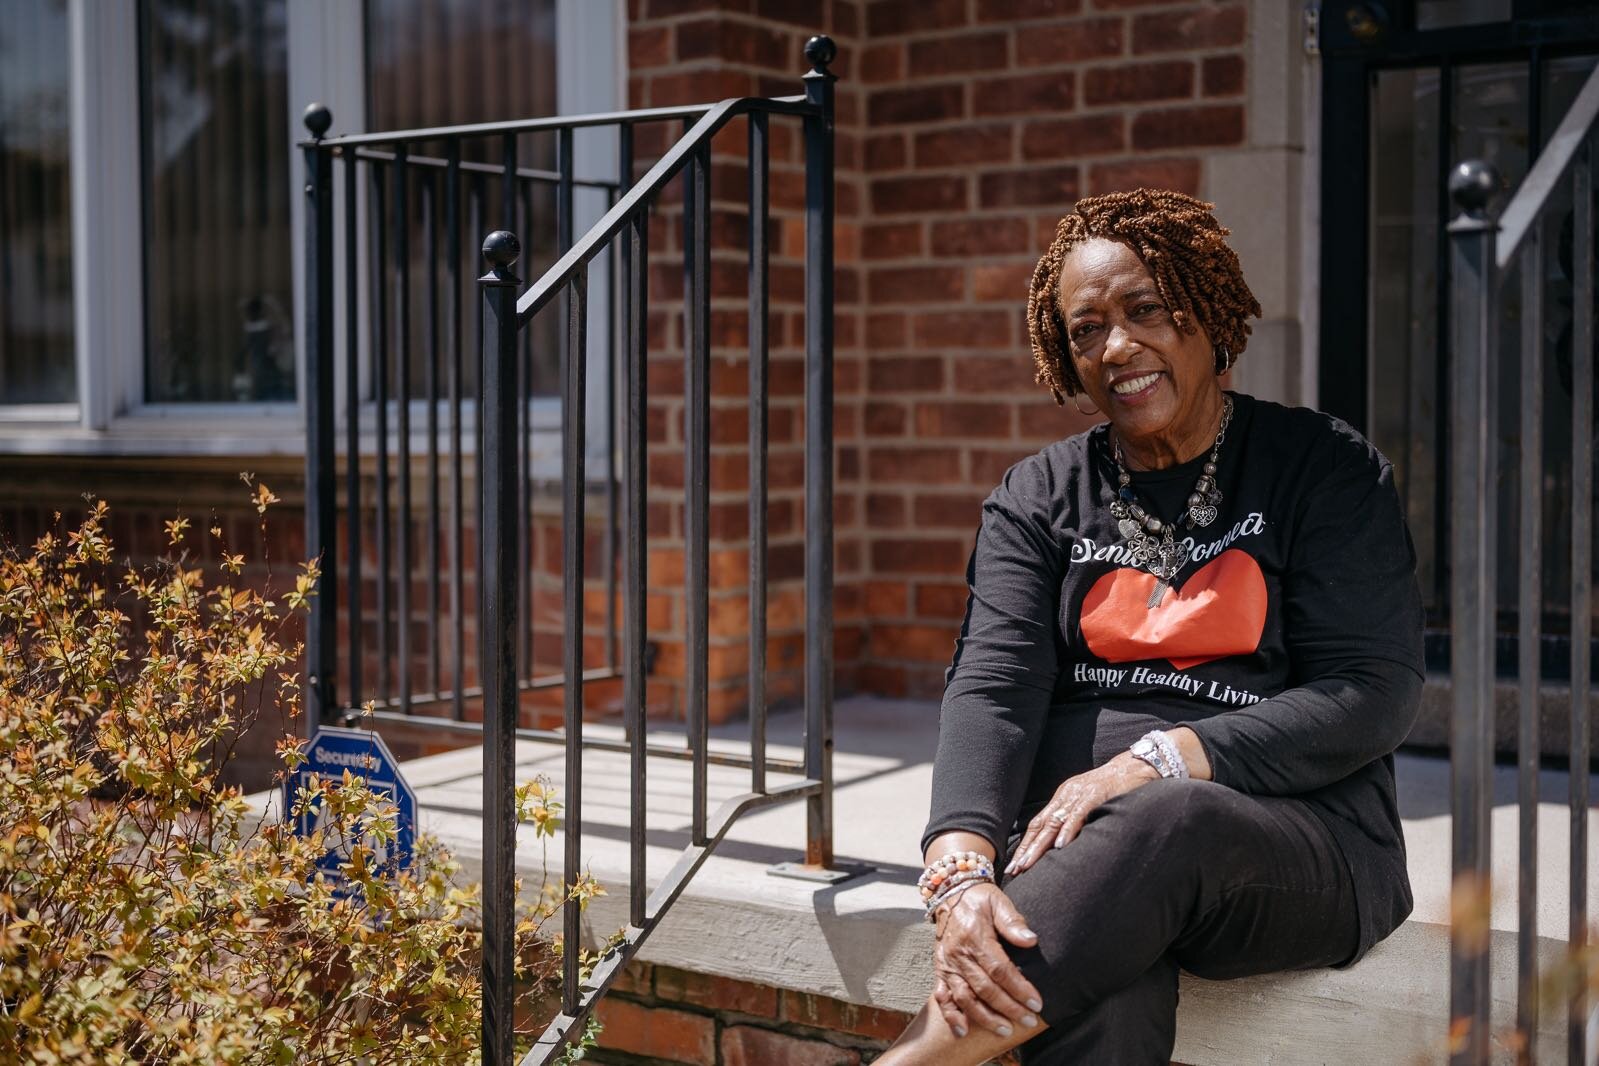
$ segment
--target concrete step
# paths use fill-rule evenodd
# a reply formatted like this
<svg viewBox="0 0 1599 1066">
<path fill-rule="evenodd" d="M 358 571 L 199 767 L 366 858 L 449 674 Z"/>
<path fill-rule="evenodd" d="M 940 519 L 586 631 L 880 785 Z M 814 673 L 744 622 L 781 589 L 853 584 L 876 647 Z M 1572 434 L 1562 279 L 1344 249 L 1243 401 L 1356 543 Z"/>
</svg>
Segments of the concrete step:
<svg viewBox="0 0 1599 1066">
<path fill-rule="evenodd" d="M 835 847 L 840 859 L 867 864 L 871 872 L 838 885 L 824 886 L 770 875 L 771 865 L 801 856 L 805 814 L 798 804 L 751 812 L 740 819 L 644 946 L 640 957 L 669 966 L 897 1010 L 915 1011 L 929 994 L 931 937 L 914 884 L 921 867 L 917 846 L 927 809 L 938 715 L 935 703 L 849 698 L 837 706 Z M 1449 842 L 1448 763 L 1441 758 L 1403 755 L 1398 758 L 1400 797 L 1417 906 L 1412 920 L 1353 969 L 1313 971 L 1223 982 L 1183 978 L 1176 1059 L 1194 1065 L 1442 1062 L 1447 1035 Z M 585 927 L 595 941 L 626 923 L 629 771 L 626 755 L 590 751 L 584 756 L 584 861 L 609 892 L 585 912 Z M 445 841 L 474 880 L 481 871 L 481 754 L 474 748 L 413 760 L 406 773 L 422 804 L 424 827 Z M 1493 990 L 1496 1024 L 1508 1024 L 1514 1013 L 1516 826 L 1514 773 L 1500 768 L 1494 782 Z M 1565 952 L 1568 830 L 1565 774 L 1541 774 L 1538 928 L 1540 957 L 1550 966 Z M 687 762 L 651 757 L 648 768 L 648 884 L 657 883 L 689 842 L 690 767 Z M 519 838 L 518 867 L 529 884 L 560 877 L 561 840 L 541 842 L 525 829 Z M 560 790 L 564 755 L 556 744 L 519 743 L 518 779 L 544 774 Z M 774 715 L 769 729 L 773 756 L 799 758 L 799 716 Z M 709 773 L 711 806 L 748 789 L 747 771 L 712 766 Z M 1539 1036 L 1549 1062 L 1563 1058 L 1564 1027 L 1551 1019 Z M 742 727 L 719 730 L 715 745 L 737 751 Z M 1589 914 L 1599 914 L 1599 877 L 1590 877 Z M 1599 854 L 1599 817 L 1590 819 L 1590 854 Z M 681 742 L 681 735 L 661 730 L 651 740 Z M 596 733 L 621 736 L 613 727 L 589 726 Z M 773 785 L 795 779 L 774 774 Z"/>
<path fill-rule="evenodd" d="M 1444 752 L 1448 751 L 1452 708 L 1452 689 L 1448 675 L 1429 675 L 1424 685 L 1418 719 L 1406 742 L 1406 748 Z M 1569 757 L 1571 693 L 1568 685 L 1547 684 L 1540 689 L 1540 721 L 1539 745 L 1541 756 L 1561 764 Z M 1514 760 L 1519 747 L 1519 693 L 1515 681 L 1500 681 L 1495 686 L 1495 751 L 1500 760 Z M 1599 770 L 1599 689 L 1589 694 L 1590 769 Z"/>
</svg>

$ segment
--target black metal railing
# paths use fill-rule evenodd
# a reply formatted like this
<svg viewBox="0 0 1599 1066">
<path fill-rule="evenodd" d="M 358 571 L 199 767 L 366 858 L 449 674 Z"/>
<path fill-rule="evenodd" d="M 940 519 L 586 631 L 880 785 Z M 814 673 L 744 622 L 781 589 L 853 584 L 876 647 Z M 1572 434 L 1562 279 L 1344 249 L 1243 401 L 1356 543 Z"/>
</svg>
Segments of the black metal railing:
<svg viewBox="0 0 1599 1066">
<path fill-rule="evenodd" d="M 1450 192 L 1461 213 L 1451 225 L 1454 359 L 1451 405 L 1451 662 L 1454 706 L 1451 736 L 1455 918 L 1451 950 L 1452 1063 L 1486 1064 L 1490 1053 L 1489 891 L 1491 774 L 1494 745 L 1497 526 L 1498 364 L 1497 340 L 1499 322 L 1510 305 L 1519 309 L 1519 509 L 1514 534 L 1518 539 L 1519 831 L 1516 1046 L 1519 1062 L 1534 1062 L 1538 1053 L 1540 980 L 1537 923 L 1540 634 L 1545 470 L 1544 445 L 1546 265 L 1569 188 L 1571 238 L 1568 276 L 1572 288 L 1570 494 L 1571 594 L 1569 752 L 1569 940 L 1574 972 L 1567 974 L 1567 1062 L 1585 1066 L 1588 1010 L 1582 950 L 1588 941 L 1588 810 L 1589 806 L 1594 428 L 1594 225 L 1592 172 L 1595 131 L 1599 124 L 1599 75 L 1596 69 L 1499 217 L 1489 211 L 1501 180 L 1487 162 L 1464 161 L 1450 175 Z M 1504 282 L 1519 271 L 1519 288 Z"/>
<path fill-rule="evenodd" d="M 824 878 L 832 866 L 833 302 L 833 42 L 821 36 L 807 42 L 803 95 L 584 116 L 329 137 L 326 108 L 308 108 L 307 177 L 307 538 L 325 573 L 306 636 L 312 721 L 353 719 L 481 735 L 484 748 L 484 1063 L 513 1061 L 514 748 L 517 738 L 565 744 L 565 883 L 581 876 L 583 749 L 627 751 L 631 765 L 628 923 L 618 948 L 581 976 L 579 910 L 565 909 L 562 1010 L 523 1062 L 547 1062 L 581 1031 L 587 1014 L 741 812 L 800 797 L 807 801 L 806 868 Z M 710 419 L 710 148 L 712 136 L 737 117 L 748 118 L 750 446 L 749 754 L 707 749 Z M 765 669 L 768 304 L 768 119 L 789 116 L 803 123 L 805 190 L 805 747 L 802 761 L 767 757 Z M 680 173 L 684 188 L 686 746 L 649 742 L 645 699 L 648 275 L 650 212 Z M 532 459 L 536 358 L 547 344 L 558 345 L 562 568 L 560 669 L 539 676 L 531 593 Z M 647 755 L 692 761 L 692 841 L 653 892 L 646 886 L 644 805 Z M 604 496 L 601 573 L 607 623 L 601 664 L 590 668 L 584 642 L 587 509 L 596 492 Z M 587 420 L 590 302 L 596 277 L 607 277 L 607 417 L 599 428 Z M 584 737 L 584 682 L 621 677 L 625 740 Z M 614 130 L 617 179 L 578 179 L 573 150 L 575 131 Z M 476 324 L 464 316 L 463 232 L 484 233 L 497 213 L 505 222 L 482 243 L 490 271 L 476 280 L 483 308 Z M 681 122 L 687 129 L 638 181 L 632 181 L 635 129 Z M 521 728 L 521 692 L 557 686 L 565 692 L 561 729 Z M 750 789 L 709 811 L 706 768 L 712 763 L 749 769 Z M 574 189 L 589 186 L 606 194 L 604 216 L 574 242 Z M 518 166 L 519 138 L 553 135 L 555 169 Z M 548 248 L 555 260 L 525 292 L 514 269 L 524 249 Z M 468 584 L 476 582 L 477 683 L 467 656 Z M 343 362 L 343 509 L 335 412 L 335 366 Z M 343 232 L 343 301 L 335 299 L 335 232 Z M 592 428 L 604 435 L 604 470 L 587 462 Z M 423 508 L 413 499 L 414 451 L 422 458 Z M 553 189 L 553 217 L 537 217 L 535 198 Z M 469 519 L 477 530 L 475 567 L 464 559 Z M 769 786 L 767 771 L 801 775 L 795 783 Z M 425 417 L 419 444 L 411 414 L 419 400 Z M 335 160 L 342 170 L 343 204 L 334 201 Z M 422 579 L 417 588 L 416 532 L 421 531 Z M 475 514 L 466 503 L 470 479 L 478 486 Z M 337 305 L 342 304 L 342 347 L 335 343 Z M 412 333 L 420 296 L 422 342 Z M 612 608 L 621 570 L 620 620 Z M 491 159 L 467 155 L 487 142 Z M 477 367 L 462 357 L 476 342 Z"/>
</svg>

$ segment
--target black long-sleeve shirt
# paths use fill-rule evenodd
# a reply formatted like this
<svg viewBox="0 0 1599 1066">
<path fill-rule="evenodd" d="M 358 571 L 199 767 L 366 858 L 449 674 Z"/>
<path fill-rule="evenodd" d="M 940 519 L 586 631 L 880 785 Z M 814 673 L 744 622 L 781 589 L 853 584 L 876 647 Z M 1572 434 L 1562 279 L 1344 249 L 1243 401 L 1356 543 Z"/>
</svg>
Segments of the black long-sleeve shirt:
<svg viewBox="0 0 1599 1066">
<path fill-rule="evenodd" d="M 1422 683 L 1421 613 L 1413 550 L 1387 460 L 1348 425 L 1324 415 L 1234 395 L 1235 411 L 1219 460 L 1220 515 L 1209 527 L 1189 533 L 1190 558 L 1157 608 L 1146 608 L 1155 578 L 1131 566 L 1109 508 L 1118 485 L 1103 425 L 1050 446 L 1014 466 L 986 501 L 967 577 L 971 594 L 944 695 L 931 816 L 922 844 L 952 829 L 978 832 L 1003 851 L 1008 836 L 1043 805 L 1063 780 L 1109 761 L 1149 729 L 1188 726 L 1206 749 L 1215 781 L 1246 793 L 1299 796 L 1321 814 L 1344 852 L 1355 886 L 1362 928 L 1357 958 L 1405 919 L 1412 904 L 1395 796 L 1391 754 L 1413 725 Z M 1164 520 L 1180 515 L 1206 455 L 1186 464 L 1131 475 L 1140 501 Z"/>
</svg>

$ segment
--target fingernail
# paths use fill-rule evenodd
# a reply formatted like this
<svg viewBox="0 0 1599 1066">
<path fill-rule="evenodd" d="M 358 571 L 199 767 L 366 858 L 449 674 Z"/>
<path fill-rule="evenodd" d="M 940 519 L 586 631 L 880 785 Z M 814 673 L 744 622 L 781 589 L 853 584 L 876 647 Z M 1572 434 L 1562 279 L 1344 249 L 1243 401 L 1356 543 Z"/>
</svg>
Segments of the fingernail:
<svg viewBox="0 0 1599 1066">
<path fill-rule="evenodd" d="M 1007 1025 L 1001 1024 L 995 1028 L 996 1034 L 1003 1038 L 1009 1038 L 1012 1034 L 1012 1029 Z"/>
<path fill-rule="evenodd" d="M 1036 938 L 1037 934 L 1029 928 L 1024 928 L 1020 931 L 1020 935 L 1030 938 Z M 1034 1010 L 1040 1010 L 1042 1004 L 1034 1005 L 1037 1001 L 1029 1001 L 1029 1006 Z"/>
<path fill-rule="evenodd" d="M 1015 861 L 1013 861 L 1004 869 L 1004 873 L 1008 876 L 1014 873 L 1016 866 Z"/>
<path fill-rule="evenodd" d="M 1042 1004 L 1037 998 L 1033 998 L 1026 1001 L 1026 1006 L 1031 1010 L 1036 1012 L 1041 1010 Z"/>
<path fill-rule="evenodd" d="M 1031 1014 L 1027 1014 L 1022 1017 L 1021 1022 L 1022 1025 L 1029 1028 L 1035 1028 L 1038 1023 L 1037 1019 Z"/>
<path fill-rule="evenodd" d="M 960 1026 L 955 1026 L 953 1031 L 957 1038 L 964 1038 L 967 1034 L 966 1029 Z"/>
</svg>

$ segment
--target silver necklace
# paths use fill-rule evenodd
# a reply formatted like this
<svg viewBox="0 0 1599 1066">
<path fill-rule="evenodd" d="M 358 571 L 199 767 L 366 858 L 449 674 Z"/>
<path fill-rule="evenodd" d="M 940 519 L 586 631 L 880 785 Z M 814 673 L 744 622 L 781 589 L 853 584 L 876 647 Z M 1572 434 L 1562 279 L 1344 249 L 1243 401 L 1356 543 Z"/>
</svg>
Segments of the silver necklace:
<svg viewBox="0 0 1599 1066">
<path fill-rule="evenodd" d="M 1118 493 L 1110 508 L 1136 566 L 1149 572 L 1157 579 L 1146 606 L 1147 610 L 1159 606 L 1172 580 L 1188 561 L 1188 548 L 1176 540 L 1176 526 L 1180 523 L 1189 530 L 1207 527 L 1216 519 L 1222 495 L 1216 484 L 1219 454 L 1233 411 L 1233 400 L 1224 396 L 1223 414 L 1215 439 L 1193 489 L 1187 499 L 1187 510 L 1177 522 L 1165 523 L 1138 504 L 1129 473 L 1123 461 L 1119 440 L 1112 438 L 1112 453 L 1118 476 Z"/>
</svg>

